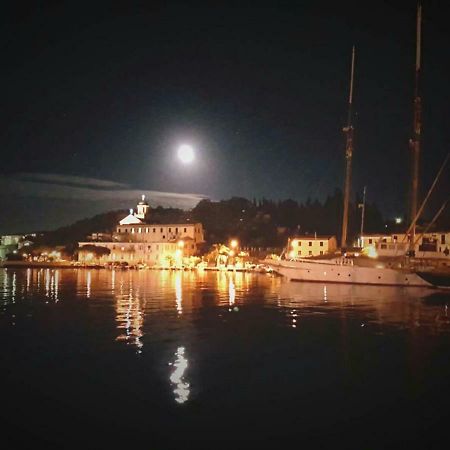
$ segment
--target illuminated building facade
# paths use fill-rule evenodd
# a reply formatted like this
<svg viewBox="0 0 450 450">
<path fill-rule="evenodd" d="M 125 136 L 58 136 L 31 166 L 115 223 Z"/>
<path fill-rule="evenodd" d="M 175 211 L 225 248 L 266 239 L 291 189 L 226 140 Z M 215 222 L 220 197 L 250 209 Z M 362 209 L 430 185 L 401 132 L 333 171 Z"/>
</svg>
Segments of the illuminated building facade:
<svg viewBox="0 0 450 450">
<path fill-rule="evenodd" d="M 295 258 L 299 257 L 302 258 L 304 257 L 319 256 L 335 252 L 337 248 L 336 236 L 326 236 L 308 235 L 306 236 L 298 236 L 290 240 L 290 257 Z"/>
<path fill-rule="evenodd" d="M 182 260 L 198 254 L 200 246 L 204 241 L 204 231 L 201 223 L 189 223 L 155 224 L 150 221 L 151 212 L 150 207 L 145 200 L 145 196 L 142 196 L 142 200 L 138 203 L 136 212 L 131 209 L 129 215 L 120 220 L 110 242 L 79 242 L 80 248 L 86 245 L 102 247 L 109 249 L 109 254 L 104 255 L 100 258 L 102 262 L 125 262 L 129 264 L 135 264 L 160 265 L 164 266 L 181 264 Z M 88 262 L 96 258 L 92 251 L 79 251 L 79 261 Z"/>
</svg>

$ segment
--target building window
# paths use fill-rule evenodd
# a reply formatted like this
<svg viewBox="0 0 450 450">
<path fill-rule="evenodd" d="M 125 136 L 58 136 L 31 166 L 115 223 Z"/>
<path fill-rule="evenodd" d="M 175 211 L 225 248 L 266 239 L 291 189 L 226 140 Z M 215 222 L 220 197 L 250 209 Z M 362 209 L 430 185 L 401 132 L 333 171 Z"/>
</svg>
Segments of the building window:
<svg viewBox="0 0 450 450">
<path fill-rule="evenodd" d="M 310 246 L 312 246 L 312 242 L 310 240 L 309 245 Z"/>
<path fill-rule="evenodd" d="M 146 231 L 146 233 L 149 233 L 149 228 L 147 226 Z"/>
<path fill-rule="evenodd" d="M 369 239 L 368 242 L 370 244 L 372 244 L 373 240 L 371 239 Z"/>
<path fill-rule="evenodd" d="M 323 246 L 323 242 L 321 240 L 320 245 L 322 248 Z"/>
<path fill-rule="evenodd" d="M 165 239 L 165 235 L 164 236 L 163 234 L 162 239 Z"/>
<path fill-rule="evenodd" d="M 153 233 L 155 233 L 156 232 L 156 228 L 153 228 Z"/>
<path fill-rule="evenodd" d="M 134 228 L 131 228 L 131 233 L 134 233 Z"/>
<path fill-rule="evenodd" d="M 323 255 L 323 251 L 321 249 L 320 254 L 321 255 Z"/>
<path fill-rule="evenodd" d="M 187 232 L 187 228 L 184 228 L 184 232 L 186 233 Z"/>
<path fill-rule="evenodd" d="M 175 233 L 178 234 L 178 228 L 175 228 Z"/>
<path fill-rule="evenodd" d="M 151 245 L 148 245 L 148 249 L 150 250 L 151 249 Z"/>
<path fill-rule="evenodd" d="M 396 235 L 395 236 L 394 234 L 393 238 L 396 242 L 398 238 Z"/>
<path fill-rule="evenodd" d="M 163 232 L 163 228 L 160 228 L 160 232 L 162 233 Z"/>
<path fill-rule="evenodd" d="M 168 232 L 170 233 L 171 232 L 171 228 L 169 226 Z"/>
<path fill-rule="evenodd" d="M 138 228 L 138 232 L 141 233 L 142 232 L 142 228 Z"/>
<path fill-rule="evenodd" d="M 195 247 L 195 245 L 193 243 L 192 246 L 191 246 L 193 250 Z"/>
<path fill-rule="evenodd" d="M 310 257 L 312 255 L 312 251 L 310 249 L 309 253 Z"/>
<path fill-rule="evenodd" d="M 125 227 L 125 233 L 129 232 L 128 231 L 127 227 L 126 229 Z"/>
<path fill-rule="evenodd" d="M 298 256 L 301 256 L 301 250 L 298 251 Z"/>
<path fill-rule="evenodd" d="M 441 244 L 445 244 L 445 234 L 442 234 L 441 237 Z"/>
</svg>

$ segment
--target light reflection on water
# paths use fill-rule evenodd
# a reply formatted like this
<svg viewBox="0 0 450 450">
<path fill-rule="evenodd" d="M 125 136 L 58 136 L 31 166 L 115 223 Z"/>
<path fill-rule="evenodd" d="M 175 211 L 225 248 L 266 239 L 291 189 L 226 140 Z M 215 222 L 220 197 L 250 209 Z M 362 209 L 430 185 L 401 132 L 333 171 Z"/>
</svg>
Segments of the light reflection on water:
<svg viewBox="0 0 450 450">
<path fill-rule="evenodd" d="M 287 344 L 295 342 L 296 333 L 301 333 L 305 324 L 309 323 L 308 333 L 316 333 L 319 339 L 324 339 L 323 330 L 330 324 L 340 324 L 341 334 L 346 334 L 350 323 L 354 323 L 370 335 L 403 331 L 412 335 L 418 332 L 444 336 L 450 332 L 450 318 L 448 314 L 449 293 L 413 288 L 375 287 L 310 283 L 289 283 L 271 275 L 219 272 L 121 271 L 70 269 L 28 269 L 20 270 L 2 269 L 0 281 L 3 303 L 0 325 L 7 330 L 7 325 L 27 324 L 26 320 L 43 320 L 43 316 L 33 319 L 30 312 L 46 305 L 45 315 L 53 308 L 52 323 L 56 328 L 62 316 L 70 320 L 75 310 L 80 314 L 76 319 L 84 326 L 95 318 L 96 327 L 92 346 L 102 336 L 114 336 L 110 341 L 112 352 L 129 347 L 141 358 L 157 355 L 160 367 L 171 367 L 165 375 L 177 403 L 186 403 L 193 397 L 193 390 L 202 391 L 190 371 L 192 367 L 199 371 L 199 366 L 191 363 L 188 367 L 187 348 L 190 361 L 196 361 L 196 352 L 206 351 L 212 336 L 216 338 L 222 333 L 230 333 L 230 339 L 263 325 L 263 330 L 288 329 L 293 333 L 282 337 Z M 265 331 L 253 331 L 254 339 L 265 339 Z M 212 353 L 227 350 L 225 341 Z M 77 309 L 77 305 L 83 305 L 83 310 Z M 242 344 L 247 343 L 242 336 Z"/>
<path fill-rule="evenodd" d="M 188 366 L 188 361 L 185 355 L 185 347 L 178 347 L 177 351 L 175 354 L 176 358 L 174 362 L 169 364 L 175 367 L 169 378 L 172 384 L 175 385 L 175 389 L 173 391 L 175 395 L 175 401 L 180 404 L 184 403 L 188 400 L 190 391 L 189 388 L 189 383 L 185 379 L 184 374 Z"/>
</svg>

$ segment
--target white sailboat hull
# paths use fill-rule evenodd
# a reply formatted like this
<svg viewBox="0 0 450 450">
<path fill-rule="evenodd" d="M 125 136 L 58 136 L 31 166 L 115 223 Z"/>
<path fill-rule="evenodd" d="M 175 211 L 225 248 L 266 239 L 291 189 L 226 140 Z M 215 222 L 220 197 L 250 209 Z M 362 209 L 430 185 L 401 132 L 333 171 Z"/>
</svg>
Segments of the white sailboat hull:
<svg viewBox="0 0 450 450">
<path fill-rule="evenodd" d="M 404 270 L 381 267 L 369 267 L 346 264 L 341 264 L 336 261 L 310 261 L 304 260 L 298 261 L 281 260 L 279 261 L 272 261 L 270 264 L 274 271 L 292 281 L 319 282 L 372 285 L 403 286 L 428 287 L 434 287 L 431 283 L 427 282 L 415 273 Z"/>
</svg>

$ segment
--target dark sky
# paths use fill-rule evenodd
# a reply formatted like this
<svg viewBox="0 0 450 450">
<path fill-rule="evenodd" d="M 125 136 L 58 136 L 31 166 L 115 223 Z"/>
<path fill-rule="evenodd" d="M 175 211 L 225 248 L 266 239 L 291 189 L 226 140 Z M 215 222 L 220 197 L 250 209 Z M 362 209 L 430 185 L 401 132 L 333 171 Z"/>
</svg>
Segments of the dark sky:
<svg viewBox="0 0 450 450">
<path fill-rule="evenodd" d="M 190 207 L 202 196 L 218 199 L 234 196 L 279 199 L 290 197 L 302 201 L 309 197 L 322 199 L 343 183 L 344 136 L 341 129 L 345 122 L 351 47 L 356 44 L 354 194 L 367 184 L 368 201 L 376 201 L 388 217 L 404 213 L 410 172 L 408 142 L 412 127 L 412 107 L 416 2 L 332 2 L 307 1 L 266 6 L 237 3 L 232 6 L 190 6 L 186 3 L 123 2 L 121 7 L 93 2 L 90 8 L 77 3 L 41 2 L 41 6 L 22 8 L 13 5 L 3 10 L 1 20 L 2 79 L 1 136 L 2 155 L 0 201 L 9 212 L 0 218 L 0 232 L 28 231 L 32 228 L 50 228 L 103 211 L 133 205 L 136 191 L 149 191 L 151 202 Z M 450 35 L 446 1 L 424 1 L 422 94 L 424 112 L 422 174 L 422 188 L 428 187 L 450 147 Z M 176 160 L 176 147 L 183 142 L 192 143 L 198 155 L 194 164 L 185 167 Z M 450 191 L 448 169 L 429 208 L 431 214 Z M 195 193 L 188 200 L 176 194 Z"/>
</svg>

